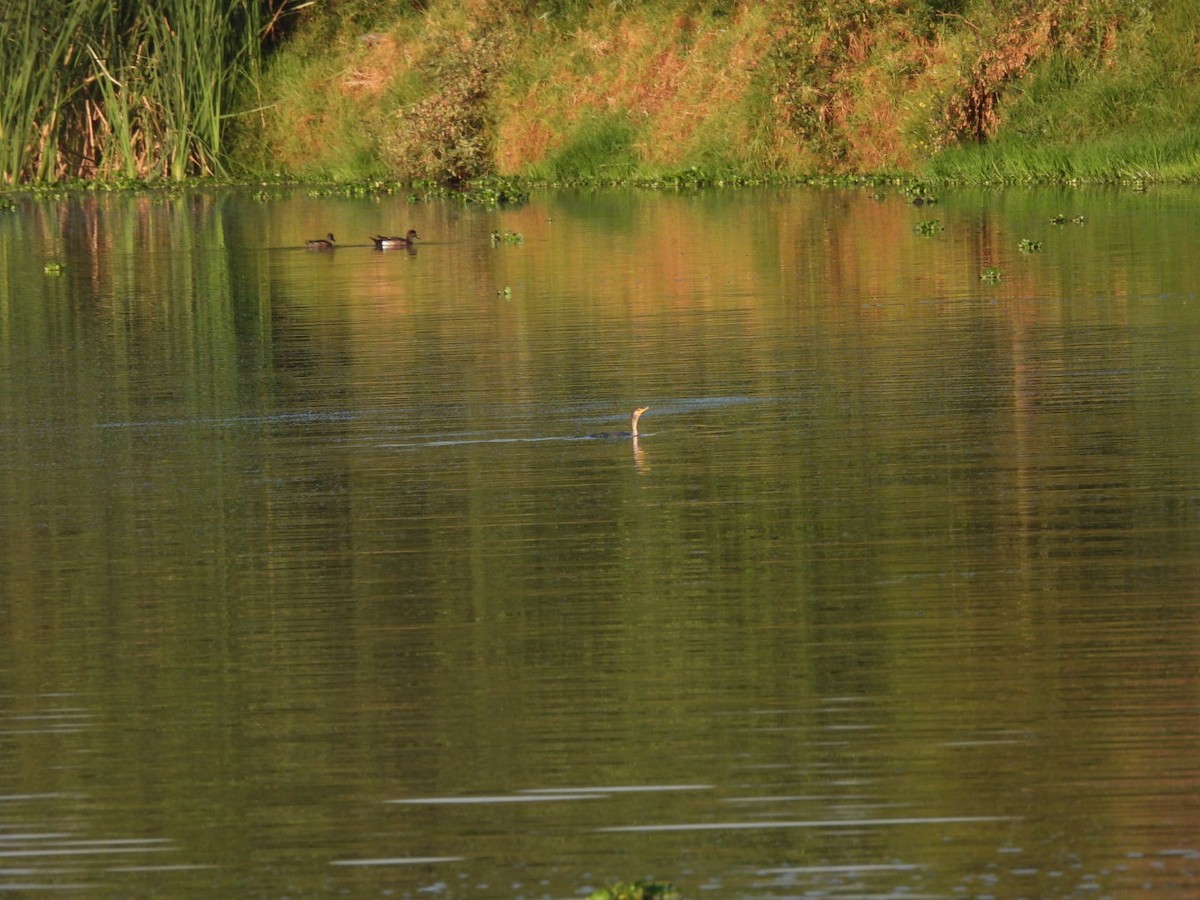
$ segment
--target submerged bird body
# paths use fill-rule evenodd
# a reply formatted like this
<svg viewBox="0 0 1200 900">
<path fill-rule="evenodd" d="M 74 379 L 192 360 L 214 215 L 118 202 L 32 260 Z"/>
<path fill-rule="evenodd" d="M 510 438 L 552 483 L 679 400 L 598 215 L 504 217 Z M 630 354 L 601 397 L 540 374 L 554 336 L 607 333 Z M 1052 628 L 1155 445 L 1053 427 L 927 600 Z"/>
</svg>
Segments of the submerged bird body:
<svg viewBox="0 0 1200 900">
<path fill-rule="evenodd" d="M 591 438 L 605 439 L 636 438 L 639 436 L 638 427 L 639 420 L 644 413 L 649 410 L 649 407 L 640 407 L 633 410 L 631 417 L 631 430 L 628 432 L 606 432 L 590 435 Z"/>
<path fill-rule="evenodd" d="M 409 229 L 404 237 L 395 236 L 384 236 L 380 235 L 371 237 L 376 249 L 384 249 L 405 248 L 414 246 L 419 237 L 415 229 Z"/>
<path fill-rule="evenodd" d="M 312 250 L 328 250 L 333 248 L 334 244 L 334 234 L 328 233 L 325 239 L 314 239 L 306 240 L 306 248 Z"/>
</svg>

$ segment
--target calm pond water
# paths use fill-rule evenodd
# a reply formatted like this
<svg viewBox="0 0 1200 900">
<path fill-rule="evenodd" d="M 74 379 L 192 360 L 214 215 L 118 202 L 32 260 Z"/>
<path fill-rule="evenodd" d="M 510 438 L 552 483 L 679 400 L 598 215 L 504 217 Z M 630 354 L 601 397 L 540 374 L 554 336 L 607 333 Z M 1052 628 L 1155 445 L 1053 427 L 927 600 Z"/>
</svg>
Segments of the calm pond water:
<svg viewBox="0 0 1200 900">
<path fill-rule="evenodd" d="M 950 193 L 918 210 L 897 193 L 795 189 L 684 194 L 554 193 L 512 210 L 321 196 L 299 189 L 264 200 L 239 191 L 21 199 L 0 224 L 0 891 L 123 897 L 571 898 L 615 880 L 668 879 L 693 898 L 1193 896 L 1200 892 L 1200 200 L 1195 190 Z M 365 236 L 415 227 L 424 240 L 415 251 L 375 251 Z M 649 405 L 638 442 L 585 437 L 624 426 L 633 406 Z M 303 241 L 333 231 L 333 252 L 305 251 Z"/>
</svg>

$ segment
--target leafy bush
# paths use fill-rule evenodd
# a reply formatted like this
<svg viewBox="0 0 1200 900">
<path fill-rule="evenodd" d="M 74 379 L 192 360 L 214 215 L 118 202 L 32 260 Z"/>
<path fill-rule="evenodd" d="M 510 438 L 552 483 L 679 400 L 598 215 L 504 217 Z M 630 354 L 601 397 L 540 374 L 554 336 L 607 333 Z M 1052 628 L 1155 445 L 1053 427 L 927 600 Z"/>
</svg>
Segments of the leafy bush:
<svg viewBox="0 0 1200 900">
<path fill-rule="evenodd" d="M 493 134 L 490 99 L 503 55 L 502 41 L 493 36 L 465 40 L 429 57 L 424 73 L 433 88 L 425 98 L 401 108 L 395 115 L 395 128 L 383 139 L 382 154 L 394 177 L 407 180 L 426 179 L 457 182 L 467 181 L 493 173 Z"/>
</svg>

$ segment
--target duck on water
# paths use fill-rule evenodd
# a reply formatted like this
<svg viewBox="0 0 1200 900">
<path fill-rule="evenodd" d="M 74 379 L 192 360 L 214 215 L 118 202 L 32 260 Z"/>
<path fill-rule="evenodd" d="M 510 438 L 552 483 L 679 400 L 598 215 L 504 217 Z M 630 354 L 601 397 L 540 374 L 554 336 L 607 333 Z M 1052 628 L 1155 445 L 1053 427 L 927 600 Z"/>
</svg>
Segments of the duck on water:
<svg viewBox="0 0 1200 900">
<path fill-rule="evenodd" d="M 324 239 L 310 239 L 305 242 L 307 249 L 312 250 L 328 250 L 333 249 L 335 239 L 333 233 L 328 233 Z"/>
<path fill-rule="evenodd" d="M 414 229 L 409 229 L 404 237 L 395 236 L 387 236 L 377 235 L 370 238 L 374 243 L 376 249 L 380 250 L 387 249 L 406 248 L 415 246 L 415 242 L 419 239 L 418 232 Z"/>
<path fill-rule="evenodd" d="M 627 432 L 605 432 L 588 435 L 588 437 L 598 439 L 611 439 L 632 438 L 636 439 L 639 436 L 638 425 L 641 416 L 651 408 L 646 406 L 634 409 L 631 416 L 631 430 Z"/>
</svg>

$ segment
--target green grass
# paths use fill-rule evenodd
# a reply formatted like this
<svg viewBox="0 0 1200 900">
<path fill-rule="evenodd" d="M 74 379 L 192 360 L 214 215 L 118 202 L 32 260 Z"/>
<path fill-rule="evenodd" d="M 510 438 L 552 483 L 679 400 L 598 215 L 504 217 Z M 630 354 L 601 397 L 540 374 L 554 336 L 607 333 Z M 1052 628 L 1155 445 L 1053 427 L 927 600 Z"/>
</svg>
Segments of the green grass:
<svg viewBox="0 0 1200 900">
<path fill-rule="evenodd" d="M 1200 7 L 1161 0 L 1134 3 L 1129 0 L 1109 0 L 1092 8 L 1095 14 L 1091 39 L 1081 30 L 1080 46 L 1057 47 L 1004 89 L 1000 103 L 999 128 L 990 143 L 949 148 L 930 159 L 921 172 L 926 178 L 972 184 L 1103 183 L 1200 180 L 1200 60 L 1195 51 L 1200 42 Z"/>
<path fill-rule="evenodd" d="M 1137 135 L 1093 141 L 1077 145 L 1067 145 L 1048 142 L 1041 144 L 1022 139 L 1000 140 L 989 144 L 951 149 L 936 156 L 924 167 L 923 176 L 929 180 L 974 185 L 1003 184 L 1189 182 L 1200 182 L 1200 129 L 1189 129 L 1160 138 L 1150 135 Z"/>
<path fill-rule="evenodd" d="M 629 177 L 639 170 L 639 159 L 635 147 L 637 132 L 626 116 L 621 114 L 592 114 L 584 117 L 569 135 L 565 145 L 541 164 L 532 168 L 529 174 L 534 178 L 552 182 L 592 181 L 596 182 L 619 181 Z"/>
<path fill-rule="evenodd" d="M 274 4 L 251 0 L 166 0 L 150 5 L 113 3 L 108 0 L 8 0 L 0 12 L 0 85 L 0 180 L 7 183 L 49 181 L 65 178 L 182 178 L 225 173 L 227 155 L 225 137 L 238 95 L 257 82 L 263 51 L 264 29 Z"/>
<path fill-rule="evenodd" d="M 935 182 L 988 183 L 1200 181 L 1200 5 L 1169 0 L 1045 0 L 921 0 L 883 4 L 862 0 L 740 4 L 727 0 L 528 0 L 521 4 L 464 4 L 454 0 L 353 0 L 296 6 L 295 32 L 265 66 L 264 42 L 286 0 L 158 0 L 152 5 L 101 0 L 8 0 L 0 9 L 0 184 L 91 178 L 121 183 L 251 173 L 316 180 L 469 183 L 503 171 L 544 183 L 734 184 L 763 179 L 905 171 Z M 986 134 L 987 143 L 947 145 L 956 135 Z"/>
</svg>

